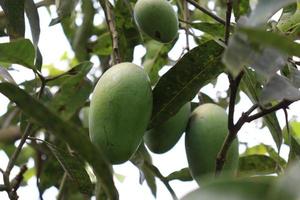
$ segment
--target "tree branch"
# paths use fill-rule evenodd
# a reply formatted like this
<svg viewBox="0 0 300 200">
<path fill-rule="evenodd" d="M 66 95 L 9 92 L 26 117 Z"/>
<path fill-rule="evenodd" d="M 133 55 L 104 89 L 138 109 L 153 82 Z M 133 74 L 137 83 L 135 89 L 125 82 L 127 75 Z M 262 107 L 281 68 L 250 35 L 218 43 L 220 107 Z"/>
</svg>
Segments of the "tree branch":
<svg viewBox="0 0 300 200">
<path fill-rule="evenodd" d="M 224 25 L 226 25 L 226 21 L 213 13 L 209 10 L 199 5 L 196 1 L 192 0 L 185 0 L 188 2 L 204 13 L 212 18 L 218 22 Z"/>
<path fill-rule="evenodd" d="M 106 21 L 109 28 L 110 33 L 112 38 L 112 44 L 113 48 L 112 63 L 115 64 L 120 63 L 121 61 L 118 44 L 118 34 L 113 17 L 113 13 L 111 9 L 111 6 L 108 0 L 98 0 L 104 12 Z"/>
<path fill-rule="evenodd" d="M 228 130 L 231 130 L 233 128 L 234 124 L 234 120 L 235 104 L 237 94 L 239 85 L 242 78 L 244 74 L 242 71 L 236 78 L 237 79 L 233 79 L 231 75 L 229 74 L 228 76 L 230 84 L 230 95 L 229 106 L 228 123 Z"/>
<path fill-rule="evenodd" d="M 228 43 L 228 42 L 230 34 L 230 25 L 231 21 L 232 9 L 232 4 L 233 4 L 232 0 L 227 0 L 226 5 L 227 3 L 226 17 L 225 32 L 225 39 L 224 37 L 225 41 L 224 39 L 226 46 Z"/>
<path fill-rule="evenodd" d="M 247 112 L 242 114 L 242 115 L 236 124 L 230 129 L 229 128 L 229 133 L 226 138 L 219 153 L 218 153 L 216 161 L 216 165 L 215 174 L 218 175 L 220 174 L 223 168 L 229 148 L 233 141 L 237 135 L 238 132 L 242 127 L 245 123 L 253 122 L 252 121 L 262 117 L 273 112 L 277 111 L 281 109 L 287 109 L 289 105 L 296 101 L 283 100 L 283 101 L 272 107 L 267 109 L 264 109 L 258 113 L 251 115 L 250 115 L 258 106 L 257 104 L 252 106 Z"/>
</svg>

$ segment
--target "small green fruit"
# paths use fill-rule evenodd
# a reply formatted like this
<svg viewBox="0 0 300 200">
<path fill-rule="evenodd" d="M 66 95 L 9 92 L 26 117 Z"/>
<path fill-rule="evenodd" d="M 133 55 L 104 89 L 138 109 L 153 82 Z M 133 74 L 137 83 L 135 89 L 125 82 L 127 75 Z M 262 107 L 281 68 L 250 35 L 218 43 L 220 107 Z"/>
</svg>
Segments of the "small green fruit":
<svg viewBox="0 0 300 200">
<path fill-rule="evenodd" d="M 89 129 L 91 141 L 101 149 L 112 164 L 119 164 L 129 160 L 138 147 L 141 141 L 151 116 L 152 108 L 152 93 L 148 75 L 138 66 L 131 63 L 122 63 L 114 66 L 105 72 L 98 82 L 94 90 L 93 96 L 91 101 L 89 117 Z"/>
<path fill-rule="evenodd" d="M 161 125 L 150 130 L 145 133 L 144 140 L 145 143 L 150 150 L 155 153 L 164 153 L 171 149 L 178 141 L 183 133 L 186 127 L 190 113 L 191 107 L 190 102 L 188 102 L 178 111 L 179 112 Z"/>
<path fill-rule="evenodd" d="M 228 119 L 227 114 L 224 109 L 219 106 L 215 104 L 208 103 L 201 105 L 195 109 L 191 115 L 189 124 L 186 133 L 185 143 L 186 147 L 186 152 L 190 170 L 191 174 L 198 184 L 200 184 L 200 178 L 206 175 L 213 174 L 215 170 L 215 164 L 217 155 L 228 133 L 227 124 Z M 239 155 L 238 150 L 238 142 L 236 138 L 231 146 L 229 150 L 225 164 L 223 170 L 227 174 L 234 174 L 238 167 L 238 159 Z"/>
<path fill-rule="evenodd" d="M 135 4 L 134 13 L 135 20 L 140 29 L 154 39 L 161 42 L 165 43 L 170 42 L 177 36 L 178 28 L 178 20 L 177 15 L 173 9 L 170 3 L 165 0 L 140 0 Z"/>
</svg>

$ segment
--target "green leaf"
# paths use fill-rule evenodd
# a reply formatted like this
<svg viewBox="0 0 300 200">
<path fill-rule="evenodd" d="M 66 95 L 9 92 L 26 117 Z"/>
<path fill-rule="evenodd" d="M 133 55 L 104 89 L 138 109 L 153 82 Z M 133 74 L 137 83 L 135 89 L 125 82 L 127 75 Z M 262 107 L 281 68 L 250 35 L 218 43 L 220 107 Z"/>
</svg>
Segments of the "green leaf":
<svg viewBox="0 0 300 200">
<path fill-rule="evenodd" d="M 275 161 L 277 165 L 276 172 L 280 173 L 282 169 L 284 169 L 286 166 L 286 161 L 281 157 L 280 157 L 279 153 L 275 151 L 272 147 L 272 146 L 267 145 L 263 144 L 261 144 L 254 146 L 246 149 L 246 151 L 240 156 L 250 156 L 261 155 L 270 157 L 271 159 Z"/>
<path fill-rule="evenodd" d="M 70 16 L 74 11 L 76 6 L 78 2 L 78 0 L 58 0 L 56 1 L 57 13 L 58 17 L 54 19 L 50 22 L 50 26 L 54 25 L 58 23 L 63 19 Z"/>
<path fill-rule="evenodd" d="M 276 161 L 271 158 L 271 157 L 263 155 L 249 155 L 247 156 L 241 156 L 239 159 L 239 172 L 238 172 L 240 176 L 259 175 L 265 175 L 275 173 L 277 172 L 277 165 Z"/>
<path fill-rule="evenodd" d="M 193 99 L 195 95 L 199 92 L 200 88 L 204 86 L 218 76 L 224 69 L 224 68 L 221 62 L 221 56 L 224 49 L 220 45 L 213 41 L 209 41 L 193 49 L 179 60 L 159 81 L 153 91 L 153 107 L 152 118 L 149 127 L 150 129 L 162 123 L 177 112 L 185 103 Z"/>
<path fill-rule="evenodd" d="M 242 33 L 246 34 L 249 40 L 256 43 L 277 49 L 281 52 L 289 55 L 300 56 L 300 44 L 294 42 L 294 41 L 287 37 L 277 34 L 279 33 L 272 32 L 268 32 L 264 30 L 252 28 L 244 28 L 244 27 L 239 29 Z"/>
<path fill-rule="evenodd" d="M 47 129 L 53 134 L 60 138 L 69 144 L 72 149 L 74 150 L 93 167 L 95 173 L 105 188 L 105 190 L 109 195 L 112 199 L 116 199 L 118 195 L 117 191 L 114 185 L 111 172 L 107 162 L 102 152 L 93 145 L 90 141 L 87 135 L 83 132 L 75 125 L 70 123 L 63 120 L 45 106 L 25 92 L 24 90 L 20 89 L 16 86 L 9 83 L 0 83 L 0 92 L 18 105 L 23 111 L 27 115 L 33 118 L 38 124 Z"/>
<path fill-rule="evenodd" d="M 74 32 L 74 37 L 72 41 L 72 46 L 75 52 L 76 57 L 80 63 L 81 62 L 89 59 L 89 54 L 87 46 L 88 41 L 91 36 L 92 32 L 95 10 L 93 6 L 93 2 L 91 1 L 82 1 L 82 7 L 81 5 L 82 12 L 83 18 L 82 16 L 82 21 L 81 25 L 77 28 L 75 34 Z"/>
<path fill-rule="evenodd" d="M 79 108 L 83 106 L 92 91 L 93 87 L 90 81 L 85 78 L 86 74 L 91 70 L 92 64 L 91 62 L 84 62 L 71 69 L 77 72 L 77 74 L 73 76 L 64 79 L 61 85 L 59 90 L 50 102 L 49 107 L 58 113 L 60 113 L 61 117 L 67 120 L 71 118 L 76 112 Z"/>
<path fill-rule="evenodd" d="M 300 197 L 299 187 L 300 181 L 299 170 L 300 172 L 300 163 L 298 162 L 293 162 L 286 171 L 284 175 L 279 178 L 279 179 L 272 189 L 269 194 L 270 198 L 268 199 L 273 200 L 280 200 L 284 199 L 293 200 L 298 200 Z"/>
<path fill-rule="evenodd" d="M 13 78 L 8 71 L 8 70 L 0 66 L 0 80 L 3 80 L 11 83 L 16 84 L 15 80 Z"/>
<path fill-rule="evenodd" d="M 109 32 L 104 32 L 106 33 L 101 34 L 98 38 L 94 47 L 93 48 L 93 52 L 101 56 L 107 56 L 111 54 L 112 52 L 112 44 L 111 37 Z"/>
<path fill-rule="evenodd" d="M 167 180 L 170 181 L 174 180 L 187 181 L 192 181 L 193 179 L 190 173 L 190 172 L 189 168 L 184 168 L 178 171 L 173 172 L 166 177 Z"/>
<path fill-rule="evenodd" d="M 300 122 L 294 121 L 290 121 L 289 124 L 289 130 L 290 132 L 288 134 L 287 127 L 284 127 L 283 132 L 282 130 L 285 143 L 286 144 L 290 146 L 289 161 L 289 163 L 294 160 L 299 160 L 300 156 Z"/>
<path fill-rule="evenodd" d="M 157 82 L 159 78 L 159 74 L 158 73 L 160 69 L 164 67 L 168 62 L 168 53 L 172 47 L 173 47 L 174 43 L 170 44 L 165 44 L 150 40 L 145 45 L 147 51 L 142 64 L 149 77 L 151 81 L 151 85 L 155 85 Z"/>
<path fill-rule="evenodd" d="M 297 2 L 297 0 L 283 0 L 285 1 L 279 0 L 271 0 L 265 1 L 261 0 L 260 2 L 259 0 L 254 10 L 252 11 L 250 17 L 249 15 L 248 25 L 253 27 L 254 26 L 258 26 L 263 24 L 267 22 L 277 11 L 286 6 L 295 2 Z"/>
<path fill-rule="evenodd" d="M 121 59 L 124 62 L 128 61 L 130 63 L 133 59 L 133 51 L 135 46 L 139 44 L 140 40 L 140 34 L 134 22 L 132 14 L 132 10 L 131 5 L 127 2 L 129 1 L 118 0 L 115 5 L 113 9 L 113 14 L 114 12 L 115 18 L 116 27 L 118 34 L 118 40 L 119 48 Z"/>
<path fill-rule="evenodd" d="M 143 143 L 142 143 L 139 148 L 130 160 L 140 171 L 140 184 L 142 184 L 145 179 L 154 197 L 156 197 L 157 188 L 154 174 L 149 169 L 145 163 L 146 162 L 152 164 L 152 159 L 149 153 L 145 147 Z"/>
<path fill-rule="evenodd" d="M 233 1 L 233 10 L 235 17 L 236 21 L 241 17 L 239 16 L 245 15 L 249 13 L 251 9 L 250 7 L 250 3 L 249 0 L 240 0 L 238 1 Z"/>
<path fill-rule="evenodd" d="M 254 104 L 258 103 L 262 88 L 260 81 L 259 83 L 259 78 L 256 73 L 246 68 L 245 67 L 244 76 L 241 82 L 241 88 L 243 92 L 245 92 L 252 102 Z M 270 131 L 278 149 L 280 149 L 282 142 L 282 135 L 281 128 L 275 113 L 271 113 L 263 117 L 265 123 Z"/>
<path fill-rule="evenodd" d="M 12 39 L 13 40 L 19 38 L 23 38 L 25 34 L 25 29 L 24 10 L 24 0 L 0 0 L 0 4 L 4 12 L 8 22 L 7 25 L 7 32 L 11 40 Z"/>
<path fill-rule="evenodd" d="M 182 200 L 266 200 L 267 195 L 271 187 L 273 181 L 273 177 L 253 177 L 255 178 L 233 179 L 217 179 L 205 185 L 201 186 L 201 188 L 194 191 L 182 198 Z"/>
<path fill-rule="evenodd" d="M 30 40 L 26 39 L 17 39 L 19 40 L 15 40 L 8 43 L 0 43 L 0 62 L 11 64 L 19 64 L 29 68 L 35 69 L 34 63 L 35 55 L 35 50 Z"/>
<path fill-rule="evenodd" d="M 35 65 L 38 70 L 41 70 L 42 63 L 43 61 L 41 53 L 38 47 L 38 45 L 40 34 L 40 21 L 38 11 L 36 6 L 33 0 L 25 0 L 25 12 L 29 22 L 31 31 L 32 39 L 34 46 L 36 50 L 36 56 Z"/>
<path fill-rule="evenodd" d="M 244 68 L 250 66 L 254 69 L 260 74 L 265 76 L 267 79 L 273 76 L 280 69 L 286 64 L 287 56 L 283 54 L 278 50 L 273 48 L 266 48 L 266 45 L 257 42 L 255 43 L 250 43 L 249 38 L 241 32 L 236 32 L 231 38 L 229 42 L 228 46 L 224 54 L 223 61 L 232 74 L 233 76 L 237 76 Z"/>
<path fill-rule="evenodd" d="M 289 100 L 293 101 L 298 100 L 300 99 L 300 91 L 292 84 L 290 80 L 283 76 L 277 75 L 277 74 L 272 77 L 264 87 L 260 97 L 260 101 L 262 105 L 275 101 L 279 102 L 283 100 Z"/>
<path fill-rule="evenodd" d="M 299 9 L 297 5 L 297 3 L 295 3 L 283 8 L 282 14 L 279 20 L 278 19 L 277 27 L 280 31 L 285 33 L 287 34 L 291 34 L 299 24 L 300 20 L 300 15 Z"/>
<path fill-rule="evenodd" d="M 61 149 L 50 143 L 45 141 L 43 141 L 48 147 L 51 151 L 70 178 L 77 186 L 80 192 L 84 194 L 91 194 L 93 191 L 94 187 L 90 179 L 88 174 L 85 169 L 85 163 L 78 155 L 67 152 L 66 149 Z"/>
<path fill-rule="evenodd" d="M 225 29 L 224 25 L 223 25 L 219 23 L 200 22 L 196 22 L 191 24 L 192 27 L 210 35 L 216 38 L 223 38 L 225 33 Z"/>
</svg>

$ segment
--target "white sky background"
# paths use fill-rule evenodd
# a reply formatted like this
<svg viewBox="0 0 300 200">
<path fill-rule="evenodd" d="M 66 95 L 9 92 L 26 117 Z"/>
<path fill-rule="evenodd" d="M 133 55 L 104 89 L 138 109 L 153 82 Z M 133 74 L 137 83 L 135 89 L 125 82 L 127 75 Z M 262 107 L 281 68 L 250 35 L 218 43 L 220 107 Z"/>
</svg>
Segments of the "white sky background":
<svg viewBox="0 0 300 200">
<path fill-rule="evenodd" d="M 64 35 L 60 25 L 49 27 L 48 25 L 51 19 L 45 8 L 39 8 L 41 27 L 41 33 L 39 46 L 41 50 L 45 64 L 53 64 L 62 69 L 66 69 L 66 63 L 59 60 L 61 55 L 67 51 L 70 56 L 74 55 Z M 121 200 L 133 199 L 134 200 L 150 200 L 154 199 L 145 182 L 142 186 L 139 183 L 139 170 L 129 162 L 125 163 L 114 167 L 116 173 L 125 176 L 124 182 L 115 179 L 116 185 L 119 191 Z M 172 172 L 176 171 L 188 166 L 185 154 L 184 139 L 184 135 L 175 147 L 167 153 L 159 155 L 152 153 L 154 165 L 159 168 L 163 175 L 167 175 Z M 262 123 L 259 119 L 250 124 L 246 124 L 239 133 L 239 141 L 246 142 L 251 146 L 261 143 L 272 145 L 274 148 L 275 145 L 267 128 L 259 129 Z M 228 81 L 225 75 L 220 75 L 217 83 L 215 87 L 211 84 L 203 88 L 201 91 L 216 99 L 216 93 L 218 90 L 220 95 L 224 94 L 228 87 Z M 35 183 L 35 177 L 29 181 L 29 185 L 25 187 L 21 187 L 18 191 L 21 200 L 38 200 L 38 192 Z M 181 197 L 193 189 L 197 188 L 197 184 L 193 181 L 189 182 L 174 181 L 170 183 L 178 196 Z M 16 67 L 19 71 L 11 71 L 12 75 L 18 83 L 24 81 L 24 79 L 29 80 L 34 77 L 31 71 L 23 67 Z M 236 121 L 240 117 L 242 112 L 247 110 L 252 105 L 249 99 L 242 93 L 240 102 L 236 107 L 236 113 L 235 117 Z M 185 35 L 181 34 L 178 42 L 172 51 L 169 55 L 174 60 L 178 59 L 185 44 Z M 157 178 L 157 200 L 164 200 L 172 199 L 169 193 L 161 182 Z M 295 118 L 299 120 L 300 106 L 299 102 L 290 106 L 289 114 L 289 118 Z M 135 50 L 135 57 L 133 62 L 140 65 L 141 61 L 140 58 L 145 54 L 145 50 L 140 44 Z M 44 192 L 44 200 L 53 200 L 57 194 L 57 189 L 53 187 Z M 0 150 L 0 167 L 4 170 L 8 161 L 7 156 Z M 281 127 L 285 127 L 283 111 L 277 113 Z M 287 158 L 288 148 L 283 144 L 281 155 Z M 5 105 L 9 102 L 6 98 L 0 95 L 0 99 L 1 105 Z M 9 199 L 4 191 L 0 195 L 1 200 Z M 0 116 L 5 112 L 4 106 L 0 106 Z M 18 172 L 18 168 L 14 167 L 12 176 Z M 241 145 L 240 152 L 244 151 L 245 147 Z M 33 166 L 32 160 L 27 164 Z M 191 46 L 196 45 L 191 41 Z"/>
</svg>

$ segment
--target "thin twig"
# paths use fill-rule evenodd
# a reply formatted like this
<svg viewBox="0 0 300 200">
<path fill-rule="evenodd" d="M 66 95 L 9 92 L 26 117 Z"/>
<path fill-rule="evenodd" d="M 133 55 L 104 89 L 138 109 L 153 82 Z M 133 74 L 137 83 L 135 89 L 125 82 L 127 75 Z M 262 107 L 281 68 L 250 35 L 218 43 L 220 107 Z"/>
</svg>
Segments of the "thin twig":
<svg viewBox="0 0 300 200">
<path fill-rule="evenodd" d="M 109 28 L 110 33 L 112 38 L 112 44 L 113 48 L 112 63 L 115 64 L 120 63 L 121 61 L 118 44 L 118 34 L 113 16 L 113 12 L 111 8 L 111 6 L 108 0 L 99 0 L 99 2 L 104 12 L 106 21 Z"/>
<path fill-rule="evenodd" d="M 10 173 L 18 157 L 20 152 L 21 152 L 22 148 L 31 132 L 32 125 L 30 122 L 26 127 L 19 144 L 14 152 L 11 157 L 4 173 L 7 178 L 9 178 Z"/>
<path fill-rule="evenodd" d="M 242 115 L 236 124 L 230 129 L 228 134 L 222 146 L 220 151 L 217 156 L 216 163 L 216 167 L 215 174 L 218 175 L 220 174 L 223 168 L 229 148 L 232 143 L 236 137 L 237 134 L 244 124 L 247 123 L 252 122 L 252 121 L 262 117 L 271 113 L 277 111 L 281 109 L 286 109 L 291 104 L 296 101 L 283 100 L 283 101 L 272 107 L 267 109 L 264 109 L 258 113 L 251 115 L 250 115 L 257 107 L 258 109 L 258 105 L 253 105 L 247 112 L 242 114 Z"/>
<path fill-rule="evenodd" d="M 158 168 L 150 163 L 146 161 L 144 162 L 145 166 L 147 166 L 149 170 L 151 170 L 154 175 L 162 181 L 172 196 L 173 200 L 178 200 L 178 198 L 175 193 L 171 186 L 170 185 L 168 179 L 162 175 Z"/>
<path fill-rule="evenodd" d="M 189 21 L 189 11 L 187 3 L 187 0 L 184 0 L 183 3 L 183 13 L 184 21 Z M 188 52 L 190 50 L 189 39 L 189 24 L 186 23 L 184 27 L 185 31 L 186 41 L 186 48 Z"/>
<path fill-rule="evenodd" d="M 248 117 L 246 122 L 250 122 L 257 119 L 262 117 L 266 115 L 281 109 L 284 109 L 289 108 L 287 107 L 295 101 L 283 100 L 283 101 L 272 107 L 268 109 L 264 109 L 260 112 L 251 116 Z"/>
<path fill-rule="evenodd" d="M 57 200 L 62 200 L 63 198 L 64 191 L 65 185 L 67 179 L 67 175 L 68 176 L 66 172 L 64 172 L 63 177 L 60 184 L 58 196 L 57 194 Z"/>
<path fill-rule="evenodd" d="M 226 21 L 213 13 L 209 10 L 199 5 L 196 1 L 192 0 L 187 0 L 187 2 L 188 2 L 204 13 L 212 18 L 218 22 L 224 25 L 226 25 Z"/>
<path fill-rule="evenodd" d="M 225 32 L 225 36 L 224 40 L 226 45 L 228 44 L 228 42 L 230 34 L 230 25 L 231 21 L 232 9 L 232 4 L 233 4 L 232 0 L 227 0 L 227 4 L 226 17 Z"/>
</svg>

